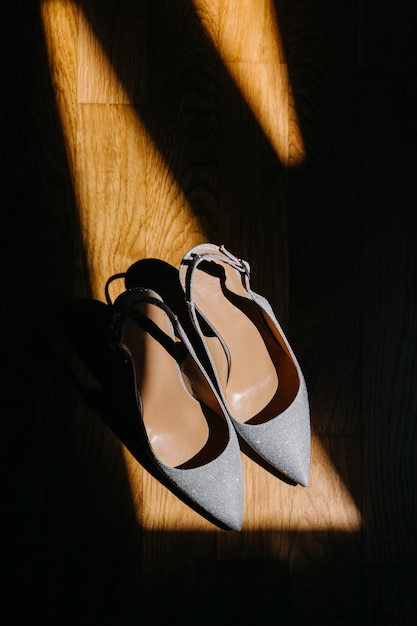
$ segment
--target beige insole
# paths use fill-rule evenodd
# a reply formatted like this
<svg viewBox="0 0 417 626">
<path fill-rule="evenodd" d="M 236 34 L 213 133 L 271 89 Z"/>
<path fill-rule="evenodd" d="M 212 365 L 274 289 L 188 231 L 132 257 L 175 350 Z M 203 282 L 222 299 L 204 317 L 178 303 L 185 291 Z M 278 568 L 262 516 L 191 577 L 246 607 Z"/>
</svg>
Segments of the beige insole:
<svg viewBox="0 0 417 626">
<path fill-rule="evenodd" d="M 122 342 L 130 353 L 134 363 L 136 380 L 142 404 L 143 419 L 149 441 L 156 455 L 168 466 L 177 467 L 188 463 L 191 466 L 207 461 L 218 454 L 225 445 L 224 437 L 225 429 L 223 418 L 204 406 L 189 393 L 184 384 L 176 360 L 157 339 L 141 327 L 133 317 L 128 317 L 124 326 Z M 154 322 L 160 330 L 166 334 L 169 342 L 171 337 L 169 323 L 165 312 L 154 305 L 144 303 L 136 306 L 135 310 Z M 217 429 L 219 435 L 214 446 L 208 446 L 210 430 Z"/>
<path fill-rule="evenodd" d="M 238 272 L 225 263 L 215 261 L 226 273 L 225 289 L 222 285 L 219 277 L 205 271 L 203 265 L 198 266 L 193 275 L 193 295 L 196 306 L 221 336 L 229 349 L 231 361 L 227 384 L 223 376 L 221 382 L 228 407 L 234 417 L 241 422 L 259 423 L 277 415 L 285 409 L 294 398 L 298 388 L 298 376 L 291 358 L 265 325 L 257 306 L 247 298 L 247 293 L 242 284 Z M 225 355 L 219 363 L 219 351 L 212 352 L 212 357 L 219 370 L 224 370 Z M 238 302 L 236 306 L 231 300 Z"/>
</svg>

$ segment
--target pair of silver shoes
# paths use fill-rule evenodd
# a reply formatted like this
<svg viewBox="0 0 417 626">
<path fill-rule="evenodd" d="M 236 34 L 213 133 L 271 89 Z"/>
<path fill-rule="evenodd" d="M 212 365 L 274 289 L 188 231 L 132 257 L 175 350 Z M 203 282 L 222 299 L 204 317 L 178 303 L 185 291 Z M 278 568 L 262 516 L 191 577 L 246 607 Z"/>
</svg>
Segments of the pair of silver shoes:
<svg viewBox="0 0 417 626">
<path fill-rule="evenodd" d="M 158 469 L 193 506 L 222 527 L 238 531 L 242 528 L 244 492 L 244 480 L 239 438 L 267 463 L 294 483 L 307 486 L 310 476 L 310 417 L 308 397 L 304 378 L 298 362 L 268 301 L 250 289 L 250 265 L 221 247 L 207 242 L 193 248 L 182 259 L 179 270 L 157 259 L 143 259 L 131 266 L 127 272 L 110 278 L 106 287 L 106 298 L 113 311 L 113 329 L 118 347 L 125 352 L 133 370 L 142 433 L 148 454 Z M 126 290 L 112 304 L 108 288 L 110 281 L 124 276 Z"/>
</svg>

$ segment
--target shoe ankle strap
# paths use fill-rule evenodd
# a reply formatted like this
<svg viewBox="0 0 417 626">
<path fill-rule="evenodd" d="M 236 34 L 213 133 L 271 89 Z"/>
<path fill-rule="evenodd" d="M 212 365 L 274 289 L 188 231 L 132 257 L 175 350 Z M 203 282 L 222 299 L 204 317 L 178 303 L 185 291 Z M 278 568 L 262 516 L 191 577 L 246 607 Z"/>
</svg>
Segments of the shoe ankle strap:
<svg viewBox="0 0 417 626">
<path fill-rule="evenodd" d="M 227 250 L 223 244 L 219 246 L 213 246 L 214 250 L 210 250 L 210 246 L 203 244 L 194 248 L 189 257 L 183 259 L 182 265 L 187 266 L 184 283 L 186 301 L 192 305 L 192 286 L 191 288 L 193 274 L 195 270 L 201 262 L 214 261 L 226 262 L 241 274 L 243 283 L 246 290 L 250 292 L 250 264 L 243 259 L 237 257 Z"/>
<path fill-rule="evenodd" d="M 106 282 L 104 292 L 105 290 L 105 298 L 108 305 L 111 306 L 113 305 L 113 302 L 110 296 L 109 290 L 110 284 L 114 282 L 116 280 L 122 279 L 126 277 L 126 272 L 121 272 L 123 273 L 117 273 L 109 277 Z"/>
</svg>

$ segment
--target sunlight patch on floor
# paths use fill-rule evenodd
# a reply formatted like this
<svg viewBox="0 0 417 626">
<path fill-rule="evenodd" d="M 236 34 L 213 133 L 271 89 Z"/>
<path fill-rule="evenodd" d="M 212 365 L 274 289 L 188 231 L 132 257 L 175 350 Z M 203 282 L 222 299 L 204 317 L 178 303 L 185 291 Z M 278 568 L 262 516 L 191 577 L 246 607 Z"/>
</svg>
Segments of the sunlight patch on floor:
<svg viewBox="0 0 417 626">
<path fill-rule="evenodd" d="M 301 164 L 305 158 L 305 150 L 289 78 L 286 59 L 277 16 L 273 0 L 222 0 L 221 9 L 221 21 L 215 14 L 212 0 L 192 0 L 208 36 L 217 50 L 221 59 L 269 141 L 282 164 L 286 167 L 293 167 Z M 209 28 L 210 22 L 219 22 L 218 27 Z"/>
<path fill-rule="evenodd" d="M 129 163 L 141 163 L 150 148 L 156 154 L 157 148 L 133 106 L 129 104 L 98 106 L 97 111 L 78 101 L 80 76 L 76 51 L 83 48 L 83 63 L 90 63 L 89 75 L 108 76 L 104 83 L 108 102 L 129 100 L 121 83 L 78 6 L 68 0 L 44 0 L 41 9 L 52 82 L 56 97 L 82 227 L 84 232 L 94 291 L 100 294 L 109 275 L 126 267 L 111 268 L 107 258 L 117 258 L 120 265 L 126 264 L 138 252 L 136 232 L 132 234 L 132 241 L 117 241 L 118 208 L 122 195 L 125 213 L 138 229 L 138 197 L 146 215 L 146 176 L 170 182 L 170 187 L 175 188 L 175 204 L 188 213 L 190 221 L 195 219 L 180 187 L 164 161 L 163 155 L 154 156 L 155 171 L 149 172 L 145 163 L 143 184 L 136 176 L 128 177 Z M 306 488 L 288 486 L 248 459 L 244 459 L 248 485 L 246 502 L 245 527 L 254 530 L 329 530 L 356 531 L 362 526 L 359 510 L 317 436 L 313 437 L 312 476 L 310 485 Z M 235 23 L 225 11 L 225 20 L 214 40 L 220 55 L 283 163 L 300 163 L 304 154 L 301 135 L 295 142 L 300 148 L 293 155 L 289 154 L 290 113 L 295 116 L 293 102 L 278 111 L 278 102 L 286 101 L 283 94 L 289 91 L 287 68 L 284 57 L 272 1 L 245 0 L 242 4 L 227 0 L 231 9 L 243 5 L 251 11 L 238 13 L 245 27 L 248 19 L 259 23 L 259 31 L 251 27 L 258 45 L 253 48 L 259 55 L 255 62 L 245 57 L 246 49 L 236 49 L 236 30 L 242 22 Z M 139 525 L 146 529 L 212 531 L 214 527 L 183 503 L 138 465 L 125 449 L 126 466 L 129 477 Z M 94 154 L 101 154 L 102 158 L 92 181 L 86 176 Z M 207 0 L 193 0 L 200 12 Z M 94 132 L 94 123 L 97 129 L 108 127 L 109 132 Z M 119 124 L 117 132 L 112 130 L 111 123 Z"/>
<path fill-rule="evenodd" d="M 245 506 L 243 531 L 299 532 L 320 531 L 358 532 L 361 527 L 361 514 L 356 503 L 330 459 L 318 436 L 312 436 L 311 482 L 307 487 L 289 485 L 264 469 L 243 455 L 245 474 Z M 124 449 L 125 461 L 131 481 L 131 488 L 135 492 L 135 484 L 144 496 L 136 512 L 139 525 L 149 531 L 183 532 L 187 531 L 212 532 L 217 528 L 182 502 L 155 478 L 142 468 L 138 473 L 138 464 L 127 449 Z"/>
</svg>

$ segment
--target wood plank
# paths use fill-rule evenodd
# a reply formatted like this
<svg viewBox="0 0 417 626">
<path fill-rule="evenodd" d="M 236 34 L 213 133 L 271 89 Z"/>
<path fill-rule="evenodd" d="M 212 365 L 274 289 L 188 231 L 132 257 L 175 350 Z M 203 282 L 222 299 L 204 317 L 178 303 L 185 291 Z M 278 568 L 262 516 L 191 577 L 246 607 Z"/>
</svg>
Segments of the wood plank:
<svg viewBox="0 0 417 626">
<path fill-rule="evenodd" d="M 219 240 L 232 252 L 250 263 L 253 288 L 269 299 L 284 327 L 286 323 L 287 270 L 287 183 L 286 172 L 230 76 L 223 72 L 220 85 L 221 115 L 219 164 L 220 190 Z M 251 68 L 245 65 L 242 69 L 247 79 L 257 80 L 257 68 Z"/>
<path fill-rule="evenodd" d="M 147 55 L 148 49 L 147 12 L 148 2 L 143 0 L 115 3 L 110 1 L 82 0 L 78 2 L 79 10 L 78 47 L 78 87 L 77 96 L 79 102 L 93 104 L 144 104 L 148 99 Z"/>
<path fill-rule="evenodd" d="M 417 237 L 415 167 L 416 142 L 415 123 L 415 10 L 411 3 L 401 3 L 394 14 L 385 2 L 376 7 L 360 2 L 361 28 L 359 32 L 361 117 L 360 122 L 360 153 L 367 156 L 361 160 L 360 203 L 361 213 L 362 319 L 364 458 L 363 470 L 364 514 L 363 543 L 364 547 L 366 592 L 366 622 L 370 624 L 413 624 L 416 619 L 415 591 L 416 587 L 416 496 L 415 453 L 417 445 L 415 428 L 417 375 L 415 349 L 417 327 L 416 308 L 416 241 Z"/>
<path fill-rule="evenodd" d="M 140 555 L 134 508 L 119 443 L 84 401 L 77 385 L 73 349 L 64 333 L 63 319 L 75 296 L 90 293 L 73 186 L 73 145 L 66 143 L 72 135 L 63 125 L 64 120 L 74 119 L 74 84 L 70 78 L 74 56 L 72 14 L 62 2 L 63 13 L 49 13 L 43 25 L 34 6 L 18 24 L 17 35 L 22 45 L 19 71 L 13 77 L 18 91 L 11 90 L 10 106 L 17 123 L 8 127 L 6 136 L 10 159 L 8 174 L 12 205 L 8 235 L 13 248 L 20 251 L 18 262 L 13 266 L 6 292 L 11 296 L 17 285 L 26 285 L 24 306 L 13 306 L 13 315 L 9 315 L 7 341 L 1 345 L 9 354 L 8 368 L 10 376 L 4 428 L 10 447 L 6 460 L 10 468 L 7 505 L 12 526 L 10 530 L 10 599 L 15 605 L 15 617 L 19 622 L 22 611 L 51 624 L 68 608 L 68 620 L 83 613 L 86 605 L 93 606 L 109 583 L 107 564 L 116 571 L 123 553 L 126 569 L 119 570 L 121 587 L 131 587 L 135 578 L 134 566 Z M 59 53 L 48 60 L 44 34 L 56 18 L 59 23 L 56 30 L 61 36 Z M 121 590 L 116 581 L 107 603 L 113 601 Z M 69 89 L 55 101 L 55 93 L 60 87 Z M 86 383 L 87 375 L 83 373 L 79 382 Z M 28 367 L 28 372 L 21 371 L 23 361 Z"/>
<path fill-rule="evenodd" d="M 355 30 L 355 14 L 350 6 L 331 11 L 332 2 L 326 3 L 327 10 L 307 0 L 290 6 L 288 14 L 288 55 L 289 77 L 306 152 L 306 161 L 289 173 L 289 261 L 291 337 L 305 373 L 311 398 L 313 427 L 315 432 L 323 434 L 358 434 L 360 430 L 360 387 L 359 302 L 357 296 L 360 277 L 358 226 L 359 216 L 357 198 L 357 104 Z"/>
<path fill-rule="evenodd" d="M 410 65 L 415 72 L 415 50 L 413 40 L 415 36 L 415 22 L 417 18 L 417 12 L 415 3 L 403 0 L 397 4 L 394 12 L 389 2 L 372 0 L 368 1 L 358 0 L 358 58 L 360 70 L 403 71 L 405 59 L 409 59 Z"/>
<path fill-rule="evenodd" d="M 115 273 L 126 271 L 131 264 L 146 254 L 146 236 L 145 232 L 147 192 L 147 154 L 149 139 L 138 118 L 138 111 L 129 105 L 93 105 L 80 105 L 77 140 L 76 183 L 79 215 L 83 233 L 93 297 L 104 300 L 104 287 L 108 278 Z M 112 293 L 113 297 L 124 288 L 122 283 L 112 286 L 118 290 Z"/>
<path fill-rule="evenodd" d="M 273 63 L 285 63 L 285 55 L 276 12 L 276 4 L 270 0 L 242 0 L 226 0 L 222 2 L 219 14 L 219 51 L 224 62 Z"/>
<path fill-rule="evenodd" d="M 322 623 L 327 624 L 348 624 L 360 623 L 362 606 L 361 543 L 361 487 L 362 471 L 359 462 L 361 442 L 359 437 L 313 437 L 313 449 L 311 485 L 305 489 L 295 491 L 292 498 L 291 527 L 289 542 L 290 585 L 291 591 L 291 615 L 294 624 Z"/>
<path fill-rule="evenodd" d="M 243 624 L 267 620 L 270 613 L 291 624 L 413 624 L 416 618 L 415 432 L 416 394 L 416 152 L 414 8 L 402 1 L 394 11 L 387 4 L 268 0 L 180 0 L 105 2 L 52 0 L 7 6 L 5 23 L 12 34 L 5 66 L 5 205 L 2 347 L 5 355 L 2 431 L 6 487 L 2 513 L 7 529 L 5 590 L 19 619 L 29 606 L 34 620 L 50 623 L 216 623 L 225 616 Z M 197 514 L 157 480 L 138 440 L 136 399 L 124 365 L 109 348 L 109 313 L 102 301 L 105 279 L 140 258 L 155 256 L 177 265 L 186 250 L 205 239 L 221 243 L 252 264 L 253 287 L 270 299 L 291 340 L 307 378 L 313 417 L 311 484 L 306 488 L 290 486 L 248 455 L 244 445 L 245 493 L 244 526 L 240 533 L 223 531 Z"/>
<path fill-rule="evenodd" d="M 232 0 L 223 5 L 219 17 L 219 40 L 218 47 L 222 62 L 220 81 L 220 149 L 219 156 L 220 178 L 220 239 L 233 252 L 251 263 L 253 287 L 269 299 L 285 328 L 287 320 L 287 290 L 288 252 L 286 243 L 287 227 L 287 180 L 284 168 L 288 161 L 289 112 L 287 75 L 281 35 L 274 5 L 270 2 L 246 2 L 243 11 L 241 4 Z"/>
<path fill-rule="evenodd" d="M 417 580 L 416 568 L 403 568 L 387 567 L 385 568 L 370 568 L 365 570 L 364 582 L 366 591 L 366 607 L 364 611 L 364 620 L 371 626 L 391 626 L 395 624 L 400 624 L 406 626 L 411 626 L 417 622 L 417 602 L 416 598 Z"/>
<path fill-rule="evenodd" d="M 363 417 L 366 430 L 364 441 L 364 503 L 367 522 L 364 535 L 367 558 L 370 565 L 407 565 L 415 561 L 417 546 L 415 539 L 415 507 L 416 497 L 415 466 L 416 434 L 414 426 L 416 411 L 416 386 L 417 373 L 414 347 L 417 339 L 416 294 L 416 257 L 417 223 L 415 209 L 417 196 L 413 180 L 414 162 L 409 160 L 404 141 L 399 141 L 401 120 L 396 117 L 397 105 L 403 89 L 403 78 L 396 73 L 367 73 L 362 77 L 363 149 L 372 157 L 362 163 L 362 175 L 368 183 L 362 194 L 362 262 L 363 280 L 362 303 L 362 336 L 364 369 L 363 386 Z M 385 129 L 384 136 L 380 132 L 381 127 Z"/>
<path fill-rule="evenodd" d="M 286 37 L 289 77 L 295 109 L 305 151 L 305 159 L 289 171 L 289 335 L 306 377 L 312 413 L 313 442 L 312 471 L 311 483 L 305 492 L 295 492 L 300 516 L 294 515 L 295 530 L 290 537 L 291 616 L 294 623 L 348 624 L 361 623 L 362 602 L 361 587 L 361 544 L 362 500 L 360 375 L 361 371 L 360 332 L 360 309 L 357 297 L 360 280 L 357 193 L 357 117 L 355 27 L 355 13 L 351 6 L 328 2 L 319 6 L 308 1 L 289 5 Z"/>
<path fill-rule="evenodd" d="M 152 63 L 149 79 L 149 106 L 143 110 L 143 120 L 154 144 L 149 154 L 148 187 L 148 221 L 147 256 L 156 256 L 177 266 L 186 251 L 198 243 L 216 238 L 218 181 L 217 176 L 217 59 L 212 45 L 193 6 L 182 0 L 178 2 L 164 2 L 163 7 L 154 5 L 150 6 L 150 52 Z"/>
</svg>

